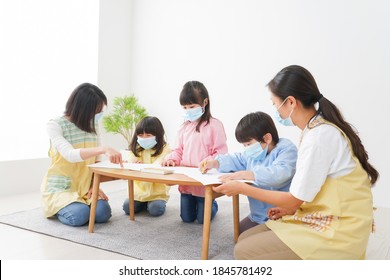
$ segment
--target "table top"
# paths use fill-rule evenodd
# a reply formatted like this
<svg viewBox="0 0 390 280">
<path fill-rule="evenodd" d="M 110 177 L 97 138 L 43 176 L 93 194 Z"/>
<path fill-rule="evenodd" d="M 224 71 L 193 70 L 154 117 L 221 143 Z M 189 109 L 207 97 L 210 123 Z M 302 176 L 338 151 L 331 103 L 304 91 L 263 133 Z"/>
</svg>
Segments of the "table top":
<svg viewBox="0 0 390 280">
<path fill-rule="evenodd" d="M 159 174 L 149 173 L 140 171 L 125 169 L 115 169 L 107 168 L 89 167 L 92 172 L 109 177 L 111 177 L 128 180 L 127 179 L 149 182 L 156 182 L 170 185 L 174 185 L 179 184 L 177 185 L 200 186 L 204 186 L 203 184 L 183 174 L 175 174 L 177 173 L 169 174 Z M 210 186 L 216 186 L 220 184 L 215 184 L 213 185 L 207 185 Z"/>
</svg>

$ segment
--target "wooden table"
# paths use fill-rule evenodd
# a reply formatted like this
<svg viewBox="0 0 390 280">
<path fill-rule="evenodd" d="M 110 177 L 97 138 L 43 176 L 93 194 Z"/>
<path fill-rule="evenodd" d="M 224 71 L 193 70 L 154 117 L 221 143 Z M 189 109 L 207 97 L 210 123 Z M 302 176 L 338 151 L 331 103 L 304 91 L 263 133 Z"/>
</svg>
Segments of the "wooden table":
<svg viewBox="0 0 390 280">
<path fill-rule="evenodd" d="M 140 181 L 160 183 L 171 185 L 179 185 L 198 186 L 205 189 L 204 217 L 202 243 L 202 259 L 204 260 L 208 259 L 208 255 L 210 231 L 212 200 L 223 195 L 213 191 L 212 186 L 216 185 L 207 185 L 205 186 L 201 183 L 183 174 L 174 174 L 162 175 L 124 169 L 114 169 L 90 167 L 91 170 L 94 174 L 91 207 L 89 223 L 89 227 L 88 229 L 91 234 L 94 230 L 94 226 L 96 213 L 96 207 L 100 183 L 106 181 L 114 179 L 123 179 L 128 181 L 129 208 L 130 212 L 129 218 L 131 221 L 135 221 L 134 208 L 134 180 Z M 233 206 L 234 238 L 236 242 L 239 234 L 239 195 L 232 196 Z"/>
</svg>

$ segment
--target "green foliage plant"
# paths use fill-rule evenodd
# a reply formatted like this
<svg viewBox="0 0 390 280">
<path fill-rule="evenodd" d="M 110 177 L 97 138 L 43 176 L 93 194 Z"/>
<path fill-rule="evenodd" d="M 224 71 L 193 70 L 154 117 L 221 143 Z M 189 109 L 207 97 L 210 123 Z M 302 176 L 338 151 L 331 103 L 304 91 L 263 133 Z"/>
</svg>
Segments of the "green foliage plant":
<svg viewBox="0 0 390 280">
<path fill-rule="evenodd" d="M 113 109 L 109 115 L 103 117 L 103 126 L 106 131 L 114 134 L 118 134 L 122 135 L 125 139 L 127 143 L 128 149 L 130 149 L 131 142 L 133 135 L 135 127 L 139 121 L 143 118 L 147 116 L 147 111 L 143 106 L 139 104 L 138 99 L 133 95 L 128 95 L 121 97 L 115 97 L 113 103 Z"/>
</svg>

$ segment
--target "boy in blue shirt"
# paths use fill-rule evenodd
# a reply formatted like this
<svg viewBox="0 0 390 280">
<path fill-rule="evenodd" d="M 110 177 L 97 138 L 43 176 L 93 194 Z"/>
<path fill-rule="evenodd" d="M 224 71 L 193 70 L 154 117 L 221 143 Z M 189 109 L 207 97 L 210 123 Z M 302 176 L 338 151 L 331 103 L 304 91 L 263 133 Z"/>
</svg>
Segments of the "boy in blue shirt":
<svg viewBox="0 0 390 280">
<path fill-rule="evenodd" d="M 283 138 L 279 138 L 277 130 L 272 119 L 268 114 L 261 112 L 255 112 L 247 115 L 242 118 L 236 128 L 235 134 L 237 141 L 243 144 L 245 149 L 244 153 L 239 153 L 219 155 L 213 160 L 204 161 L 200 163 L 201 172 L 207 172 L 207 170 L 214 168 L 223 173 L 234 172 L 220 177 L 221 181 L 232 180 L 249 180 L 254 181 L 257 187 L 270 190 L 289 191 L 291 181 L 295 173 L 297 154 L 297 148 L 290 140 Z M 267 210 L 274 206 L 249 197 L 250 214 L 240 222 L 240 233 L 259 224 L 265 223 L 268 219 Z"/>
</svg>

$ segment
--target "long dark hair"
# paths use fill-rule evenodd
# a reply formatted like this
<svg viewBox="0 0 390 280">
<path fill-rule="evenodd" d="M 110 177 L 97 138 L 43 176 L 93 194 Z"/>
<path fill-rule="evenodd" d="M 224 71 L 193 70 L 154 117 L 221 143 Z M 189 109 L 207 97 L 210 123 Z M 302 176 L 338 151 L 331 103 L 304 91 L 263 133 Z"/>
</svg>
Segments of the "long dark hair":
<svg viewBox="0 0 390 280">
<path fill-rule="evenodd" d="M 209 124 L 211 116 L 210 107 L 210 100 L 208 92 L 205 86 L 201 82 L 197 81 L 189 81 L 184 85 L 179 98 L 180 103 L 183 107 L 185 105 L 198 104 L 203 107 L 204 101 L 207 97 L 208 101 L 205 107 L 203 115 L 200 118 L 196 127 L 196 131 L 199 132 L 200 125 L 205 121 L 205 125 Z"/>
<path fill-rule="evenodd" d="M 83 83 L 74 89 L 67 101 L 66 106 L 65 113 L 64 111 L 65 116 L 69 117 L 69 120 L 73 123 L 80 129 L 86 132 L 91 133 L 96 133 L 95 124 L 94 118 L 96 114 L 102 111 L 104 105 L 107 105 L 107 99 L 102 90 L 96 86 L 92 84 L 88 83 Z"/>
<path fill-rule="evenodd" d="M 239 122 L 236 128 L 235 134 L 237 141 L 241 143 L 248 142 L 253 139 L 257 140 L 259 142 L 264 142 L 263 137 L 265 134 L 270 133 L 272 136 L 272 140 L 275 145 L 279 142 L 279 138 L 277 130 L 275 125 L 271 117 L 267 114 L 263 112 L 257 111 L 259 112 L 250 113 L 244 116 Z"/>
<path fill-rule="evenodd" d="M 351 142 L 353 153 L 358 159 L 362 166 L 369 175 L 372 186 L 376 182 L 379 176 L 379 172 L 368 162 L 369 157 L 355 129 L 352 125 L 345 121 L 339 109 L 330 101 L 321 94 L 314 78 L 309 71 L 302 67 L 297 65 L 291 65 L 281 70 L 267 85 L 273 94 L 284 100 L 289 96 L 292 96 L 301 102 L 305 108 L 309 108 L 318 102 L 318 106 L 317 114 L 321 114 L 324 119 L 334 124 L 343 131 Z"/>
<path fill-rule="evenodd" d="M 142 119 L 137 125 L 134 132 L 130 146 L 133 153 L 136 157 L 139 157 L 139 153 L 144 150 L 137 142 L 137 136 L 145 133 L 155 135 L 157 144 L 152 149 L 156 151 L 151 155 L 154 157 L 160 155 L 163 151 L 164 147 L 166 143 L 164 136 L 165 136 L 165 132 L 162 124 L 160 120 L 156 117 L 151 116 L 147 116 Z"/>
</svg>

